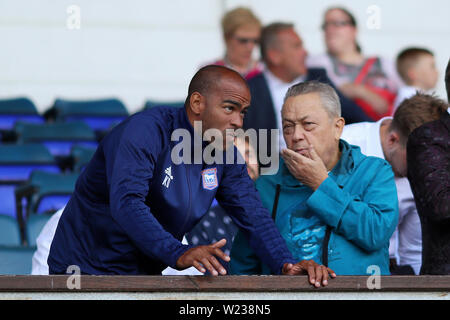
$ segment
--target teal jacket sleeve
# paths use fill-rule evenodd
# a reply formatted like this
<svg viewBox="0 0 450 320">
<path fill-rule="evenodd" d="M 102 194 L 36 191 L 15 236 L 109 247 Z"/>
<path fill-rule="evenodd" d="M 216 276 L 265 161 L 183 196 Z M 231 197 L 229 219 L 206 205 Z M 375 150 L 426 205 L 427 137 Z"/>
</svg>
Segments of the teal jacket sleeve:
<svg viewBox="0 0 450 320">
<path fill-rule="evenodd" d="M 361 171 L 361 175 L 371 174 L 370 182 L 361 197 L 351 195 L 345 188 L 341 189 L 334 180 L 328 177 L 308 199 L 307 204 L 325 223 L 334 228 L 336 233 L 340 234 L 361 248 L 369 252 L 377 250 L 385 246 L 394 231 L 398 221 L 398 205 L 397 194 L 394 177 L 391 167 L 387 162 L 369 157 L 364 160 L 365 164 L 356 169 Z"/>
</svg>

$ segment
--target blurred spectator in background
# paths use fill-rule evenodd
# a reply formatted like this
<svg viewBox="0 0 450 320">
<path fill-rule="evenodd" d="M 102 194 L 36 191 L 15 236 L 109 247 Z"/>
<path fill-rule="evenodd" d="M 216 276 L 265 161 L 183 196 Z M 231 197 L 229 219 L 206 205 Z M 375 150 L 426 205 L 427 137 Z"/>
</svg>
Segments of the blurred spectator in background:
<svg viewBox="0 0 450 320">
<path fill-rule="evenodd" d="M 391 259 L 391 274 L 419 274 L 422 258 L 422 240 L 420 220 L 418 215 L 410 185 L 405 177 L 407 172 L 406 146 L 409 134 L 416 128 L 427 122 L 438 119 L 448 106 L 445 102 L 430 95 L 420 94 L 404 101 L 395 112 L 394 117 L 385 117 L 376 122 L 359 123 L 345 126 L 341 137 L 350 144 L 360 146 L 362 154 L 382 158 L 388 161 L 391 165 L 396 177 L 395 179 L 399 204 L 399 219 L 397 228 L 390 240 L 389 254 Z"/>
<path fill-rule="evenodd" d="M 397 108 L 403 100 L 412 97 L 418 92 L 430 93 L 436 86 L 438 79 L 438 73 L 433 53 L 429 50 L 424 48 L 407 48 L 400 52 L 396 61 L 398 74 L 399 74 L 406 86 L 402 86 L 399 90 L 396 98 L 394 107 Z"/>
<path fill-rule="evenodd" d="M 255 47 L 258 45 L 261 31 L 261 24 L 259 20 L 250 9 L 242 7 L 238 7 L 226 13 L 223 17 L 221 23 L 223 36 L 226 48 L 225 56 L 222 58 L 212 63 L 213 64 L 226 66 L 238 72 L 245 78 L 250 78 L 261 72 L 263 68 L 263 64 L 257 60 L 253 59 L 252 55 Z"/>
<path fill-rule="evenodd" d="M 334 7 L 326 10 L 322 27 L 325 37 L 327 53 L 316 56 L 309 57 L 307 63 L 309 67 L 322 67 L 326 69 L 329 77 L 346 96 L 352 99 L 375 121 L 385 116 L 393 115 L 394 100 L 401 81 L 397 74 L 393 63 L 380 57 L 365 57 L 357 41 L 357 26 L 356 19 L 348 10 L 338 7 Z"/>
<path fill-rule="evenodd" d="M 271 146 L 271 129 L 282 129 L 281 112 L 284 97 L 289 87 L 300 82 L 315 80 L 328 84 L 334 87 L 325 70 L 318 68 L 307 68 L 305 64 L 307 53 L 302 40 L 294 29 L 294 24 L 277 22 L 264 27 L 262 31 L 260 47 L 262 59 L 266 66 L 263 72 L 248 80 L 252 98 L 250 107 L 244 121 L 244 129 L 268 129 L 267 146 L 267 155 L 270 156 L 274 151 Z M 352 101 L 337 91 L 342 108 L 342 115 L 347 123 L 370 121 L 369 117 Z M 279 151 L 286 146 L 283 136 L 279 133 Z M 262 153 L 257 149 L 258 154 Z"/>
<path fill-rule="evenodd" d="M 422 257 L 422 266 L 420 274 L 450 275 L 450 116 L 448 112 L 443 112 L 440 119 L 423 125 L 412 132 L 408 140 L 407 148 L 408 168 L 408 176 L 415 199 L 422 227 L 423 250 Z M 446 70 L 446 81 L 447 95 L 450 102 L 450 60 Z"/>
</svg>

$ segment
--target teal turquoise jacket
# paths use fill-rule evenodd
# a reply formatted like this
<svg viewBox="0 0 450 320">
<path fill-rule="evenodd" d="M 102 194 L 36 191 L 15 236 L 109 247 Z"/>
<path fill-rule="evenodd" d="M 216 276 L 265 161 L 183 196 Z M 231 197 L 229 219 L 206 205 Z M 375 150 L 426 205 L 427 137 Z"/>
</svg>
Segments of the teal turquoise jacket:
<svg viewBox="0 0 450 320">
<path fill-rule="evenodd" d="M 344 140 L 340 140 L 341 157 L 336 166 L 329 172 L 329 176 L 315 192 L 295 179 L 289 172 L 282 159 L 277 174 L 262 176 L 257 180 L 256 185 L 264 206 L 271 212 L 276 211 L 275 222 L 290 250 L 296 260 L 313 260 L 318 263 L 327 265 L 338 275 L 370 275 L 374 274 L 389 275 L 389 240 L 394 231 L 398 221 L 398 201 L 393 172 L 389 163 L 380 158 L 364 156 L 359 147 L 347 144 Z M 262 264 L 250 248 L 243 234 L 239 232 L 235 238 L 231 253 L 230 274 L 270 274 L 269 268 Z"/>
</svg>

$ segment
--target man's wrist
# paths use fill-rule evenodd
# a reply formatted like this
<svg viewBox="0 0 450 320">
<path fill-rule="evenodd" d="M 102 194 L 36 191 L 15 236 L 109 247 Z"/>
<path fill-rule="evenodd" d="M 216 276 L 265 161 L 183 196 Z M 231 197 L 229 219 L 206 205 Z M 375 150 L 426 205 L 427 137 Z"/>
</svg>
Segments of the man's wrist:
<svg viewBox="0 0 450 320">
<path fill-rule="evenodd" d="M 180 268 L 183 269 L 182 265 L 181 268 L 178 263 L 183 261 L 179 261 L 182 256 L 189 250 L 195 246 L 188 244 L 189 245 L 181 244 L 181 245 L 178 249 L 177 249 L 172 258 L 173 259 L 171 264 L 168 265 L 174 269 L 180 270 Z"/>
<path fill-rule="evenodd" d="M 312 188 L 315 192 L 320 186 L 328 177 L 328 175 L 323 175 L 325 176 L 322 176 L 316 180 L 316 181 L 312 187 Z"/>
</svg>

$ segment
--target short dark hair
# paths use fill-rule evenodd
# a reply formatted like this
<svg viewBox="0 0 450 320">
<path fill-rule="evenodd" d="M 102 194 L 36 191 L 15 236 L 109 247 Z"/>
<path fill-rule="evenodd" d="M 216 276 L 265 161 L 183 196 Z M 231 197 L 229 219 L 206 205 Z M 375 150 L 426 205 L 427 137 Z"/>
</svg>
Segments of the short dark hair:
<svg viewBox="0 0 450 320">
<path fill-rule="evenodd" d="M 395 131 L 399 133 L 401 142 L 405 147 L 409 136 L 409 135 L 414 129 L 428 122 L 440 119 L 447 111 L 449 104 L 434 95 L 432 95 L 417 92 L 417 94 L 410 98 L 403 101 L 396 110 L 389 128 L 390 131 Z"/>
<path fill-rule="evenodd" d="M 268 48 L 272 48 L 276 45 L 277 37 L 279 33 L 286 30 L 290 30 L 294 28 L 294 24 L 290 23 L 279 22 L 275 22 L 268 25 L 262 28 L 260 42 L 260 51 L 262 60 L 267 63 L 267 52 Z"/>
<path fill-rule="evenodd" d="M 204 96 L 205 96 L 218 88 L 220 84 L 221 79 L 227 74 L 238 77 L 238 79 L 241 79 L 244 85 L 248 87 L 248 85 L 244 78 L 236 71 L 227 67 L 218 65 L 207 65 L 198 70 L 191 80 L 188 89 L 188 95 L 185 101 L 185 107 L 189 106 L 189 103 L 191 96 L 194 92 L 198 92 Z"/>
<path fill-rule="evenodd" d="M 347 15 L 350 21 L 349 21 L 352 26 L 357 27 L 357 23 L 355 18 L 353 14 L 347 9 L 343 7 L 336 6 L 328 8 L 325 12 L 325 14 L 332 10 L 339 10 L 343 12 L 343 13 Z"/>
<path fill-rule="evenodd" d="M 348 17 L 350 25 L 354 27 L 355 28 L 357 28 L 357 22 L 353 14 L 347 9 L 343 7 L 336 6 L 328 8 L 325 12 L 325 16 L 329 11 L 334 10 L 339 10 L 344 13 Z M 356 50 L 360 53 L 362 52 L 362 48 L 361 47 L 357 41 L 355 41 Z"/>
<path fill-rule="evenodd" d="M 400 76 L 406 84 L 410 84 L 411 80 L 408 76 L 408 72 L 417 62 L 419 58 L 425 55 L 429 55 L 434 56 L 433 52 L 425 48 L 414 47 L 410 47 L 403 50 L 398 54 L 396 61 L 397 70 Z"/>
</svg>

